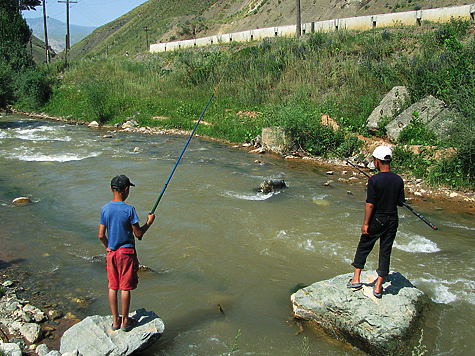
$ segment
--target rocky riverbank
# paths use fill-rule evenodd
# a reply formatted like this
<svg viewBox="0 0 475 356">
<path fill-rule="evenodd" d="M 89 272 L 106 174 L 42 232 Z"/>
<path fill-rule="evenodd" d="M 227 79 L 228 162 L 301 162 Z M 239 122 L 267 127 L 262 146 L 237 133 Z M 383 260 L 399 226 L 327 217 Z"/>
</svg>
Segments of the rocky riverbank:
<svg viewBox="0 0 475 356">
<path fill-rule="evenodd" d="M 0 329 L 1 349 L 8 351 L 10 355 L 46 355 L 50 349 L 59 349 L 61 335 L 72 326 L 80 321 L 66 305 L 65 301 L 59 300 L 53 292 L 46 289 L 39 289 L 30 277 L 30 273 L 25 268 L 20 261 L 15 260 L 4 254 L 0 254 Z"/>
</svg>

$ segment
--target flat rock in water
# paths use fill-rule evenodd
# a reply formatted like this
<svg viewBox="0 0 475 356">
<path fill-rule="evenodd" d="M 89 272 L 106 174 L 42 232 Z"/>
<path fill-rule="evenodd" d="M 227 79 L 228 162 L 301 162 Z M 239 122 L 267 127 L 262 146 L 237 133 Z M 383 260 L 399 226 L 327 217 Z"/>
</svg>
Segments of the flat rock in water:
<svg viewBox="0 0 475 356">
<path fill-rule="evenodd" d="M 163 321 L 152 311 L 147 312 L 145 309 L 139 309 L 129 315 L 139 323 L 132 329 L 128 333 L 121 330 L 114 331 L 111 329 L 112 321 L 112 316 L 90 316 L 66 331 L 61 338 L 61 343 L 60 352 L 62 353 L 78 351 L 80 355 L 86 356 L 91 355 L 107 355 L 112 356 L 125 355 L 129 355 L 136 351 L 146 349 L 159 339 L 165 329 Z"/>
<path fill-rule="evenodd" d="M 373 283 L 378 275 L 364 272 L 361 277 L 363 288 L 355 291 L 347 288 L 347 283 L 352 277 L 353 273 L 338 276 L 328 280 L 317 282 L 294 293 L 291 297 L 295 317 L 310 321 L 322 328 L 326 332 L 338 338 L 342 338 L 354 346 L 364 351 L 370 355 L 410 355 L 414 347 L 414 337 L 419 335 L 415 330 L 425 307 L 428 305 L 429 299 L 425 294 L 414 286 L 403 276 L 399 273 L 391 273 L 386 279 L 383 285 L 383 296 L 379 299 L 373 296 Z"/>
<path fill-rule="evenodd" d="M 17 197 L 19 198 L 15 198 L 12 202 L 12 204 L 19 205 L 27 204 L 32 202 L 29 198 L 25 197 Z"/>
</svg>

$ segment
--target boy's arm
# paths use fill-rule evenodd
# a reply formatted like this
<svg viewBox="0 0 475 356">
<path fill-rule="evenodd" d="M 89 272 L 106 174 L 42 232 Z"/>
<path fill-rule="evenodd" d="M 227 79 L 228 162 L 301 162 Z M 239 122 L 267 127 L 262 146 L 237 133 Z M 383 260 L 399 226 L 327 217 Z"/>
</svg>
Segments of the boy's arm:
<svg viewBox="0 0 475 356">
<path fill-rule="evenodd" d="M 374 206 L 374 205 L 370 203 L 366 203 L 365 208 L 364 222 L 361 229 L 362 234 L 368 234 L 368 232 L 370 220 Z"/>
<path fill-rule="evenodd" d="M 104 225 L 101 224 L 100 223 L 98 236 L 99 238 L 106 248 L 108 247 L 108 239 L 105 232 L 106 230 Z"/>
<path fill-rule="evenodd" d="M 133 224 L 132 226 L 134 234 L 139 240 L 141 240 L 143 236 L 149 228 L 153 223 L 155 219 L 155 214 L 149 214 L 147 218 L 147 222 L 141 227 L 140 227 L 139 223 Z"/>
</svg>

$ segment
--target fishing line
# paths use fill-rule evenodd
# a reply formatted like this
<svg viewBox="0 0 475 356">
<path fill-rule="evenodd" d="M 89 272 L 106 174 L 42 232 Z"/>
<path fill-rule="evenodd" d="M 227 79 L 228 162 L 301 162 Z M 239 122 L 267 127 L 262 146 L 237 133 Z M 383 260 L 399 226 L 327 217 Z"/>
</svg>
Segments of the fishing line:
<svg viewBox="0 0 475 356">
<path fill-rule="evenodd" d="M 328 147 L 313 136 L 306 132 L 307 131 L 302 131 L 306 134 L 315 140 L 326 149 L 339 157 L 363 174 L 368 178 L 370 178 L 370 176 L 354 164 L 344 157 Z M 438 227 L 433 224 L 426 218 L 422 215 L 416 211 L 406 203 L 402 201 L 400 201 L 400 203 L 430 227 L 434 230 L 438 230 Z"/>
<path fill-rule="evenodd" d="M 206 106 L 201 114 L 199 119 L 197 122 L 186 143 L 173 168 L 155 204 L 150 213 L 150 214 L 154 214 L 155 211 L 168 185 L 181 159 L 185 151 L 195 132 L 210 103 L 214 96 L 219 86 L 220 85 L 225 73 L 223 71 L 223 74 L 208 102 Z"/>
</svg>

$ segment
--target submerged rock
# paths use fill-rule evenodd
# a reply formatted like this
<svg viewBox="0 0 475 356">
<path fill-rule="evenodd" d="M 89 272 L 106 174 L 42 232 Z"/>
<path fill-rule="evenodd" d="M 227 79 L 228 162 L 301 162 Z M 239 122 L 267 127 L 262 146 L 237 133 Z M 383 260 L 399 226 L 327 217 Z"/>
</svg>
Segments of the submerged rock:
<svg viewBox="0 0 475 356">
<path fill-rule="evenodd" d="M 372 284 L 376 278 L 376 274 L 363 272 L 362 277 L 363 288 L 355 291 L 347 288 L 346 284 L 352 278 L 352 274 L 341 275 L 328 280 L 315 283 L 294 293 L 291 297 L 295 317 L 310 321 L 331 335 L 344 339 L 351 344 L 371 355 L 402 355 L 409 354 L 414 341 L 414 331 L 426 305 L 428 305 L 429 299 L 425 294 L 414 286 L 403 276 L 399 273 L 391 273 L 386 279 L 383 285 L 383 294 L 381 299 L 377 299 L 373 294 Z"/>
<path fill-rule="evenodd" d="M 128 333 L 121 330 L 114 331 L 111 329 L 112 321 L 112 316 L 90 316 L 66 331 L 61 338 L 61 345 L 60 350 L 62 354 L 69 352 L 74 352 L 77 350 L 80 355 L 97 355 L 122 356 L 129 355 L 136 351 L 146 349 L 159 339 L 164 330 L 164 324 L 160 318 L 152 311 L 147 312 L 145 309 L 139 309 L 129 315 L 139 323 L 132 329 Z"/>
<path fill-rule="evenodd" d="M 27 204 L 32 202 L 31 199 L 30 199 L 26 197 L 17 197 L 19 198 L 15 198 L 12 202 L 12 204 L 18 205 L 22 205 Z"/>
<path fill-rule="evenodd" d="M 263 182 L 259 185 L 257 189 L 259 192 L 268 193 L 287 188 L 287 186 L 284 180 L 285 179 L 268 179 Z"/>
</svg>

